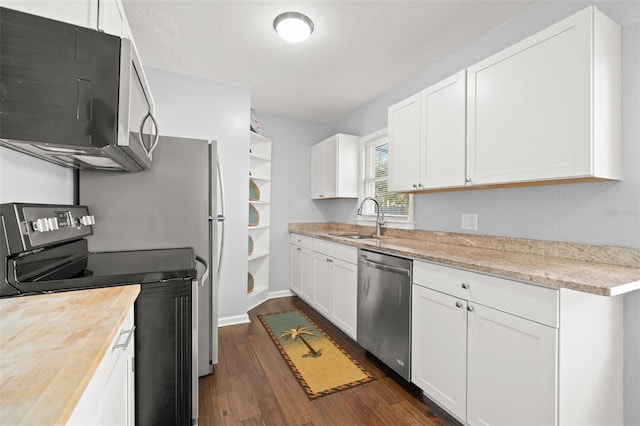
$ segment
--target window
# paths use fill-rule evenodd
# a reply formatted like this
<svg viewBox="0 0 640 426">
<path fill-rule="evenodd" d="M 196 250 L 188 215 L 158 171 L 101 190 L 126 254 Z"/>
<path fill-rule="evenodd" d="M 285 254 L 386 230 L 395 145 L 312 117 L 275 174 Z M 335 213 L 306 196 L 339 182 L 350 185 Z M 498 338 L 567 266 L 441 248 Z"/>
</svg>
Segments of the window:
<svg viewBox="0 0 640 426">
<path fill-rule="evenodd" d="M 361 138 L 361 145 L 360 149 L 361 157 L 361 181 L 359 197 L 359 204 L 367 197 L 373 197 L 379 202 L 387 227 L 395 227 L 409 229 L 414 229 L 413 216 L 412 196 L 408 194 L 388 192 L 388 142 L 387 131 L 384 129 Z M 363 205 L 363 214 L 358 216 L 358 224 L 372 224 L 376 219 L 375 203 L 368 201 Z"/>
</svg>

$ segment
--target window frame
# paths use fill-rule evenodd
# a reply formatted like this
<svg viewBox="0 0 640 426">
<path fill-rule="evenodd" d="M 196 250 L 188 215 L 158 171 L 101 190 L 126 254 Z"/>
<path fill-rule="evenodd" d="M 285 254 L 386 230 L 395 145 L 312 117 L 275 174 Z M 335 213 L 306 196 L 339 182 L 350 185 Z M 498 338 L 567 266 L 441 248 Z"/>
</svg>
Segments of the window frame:
<svg viewBox="0 0 640 426">
<path fill-rule="evenodd" d="M 389 144 L 387 127 L 359 138 L 359 170 L 358 207 L 366 197 L 376 195 L 374 194 L 366 194 L 366 180 L 365 176 L 366 168 L 366 153 L 368 147 L 385 141 Z M 389 228 L 406 229 L 415 229 L 414 210 L 414 198 L 413 194 L 409 194 L 408 213 L 407 217 L 391 216 L 384 215 L 385 227 Z M 369 215 L 358 215 L 356 212 L 356 222 L 358 225 L 371 226 L 375 226 L 377 216 L 375 214 Z"/>
</svg>

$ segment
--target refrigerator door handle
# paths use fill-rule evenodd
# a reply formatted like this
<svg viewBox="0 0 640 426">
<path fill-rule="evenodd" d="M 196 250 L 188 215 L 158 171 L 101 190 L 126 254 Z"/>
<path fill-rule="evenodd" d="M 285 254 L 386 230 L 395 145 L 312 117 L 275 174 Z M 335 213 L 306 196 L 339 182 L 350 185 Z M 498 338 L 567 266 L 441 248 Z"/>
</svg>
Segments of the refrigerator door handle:
<svg viewBox="0 0 640 426">
<path fill-rule="evenodd" d="M 200 278 L 198 279 L 200 287 L 204 288 L 205 281 L 208 279 L 209 275 L 209 266 L 207 262 L 201 257 L 197 255 L 196 256 L 196 260 L 200 262 L 205 268 L 205 270 Z"/>
<path fill-rule="evenodd" d="M 220 158 L 218 154 L 216 157 L 216 169 L 218 177 L 218 181 L 220 192 L 220 214 L 218 214 L 216 220 L 222 224 L 221 228 L 220 245 L 220 251 L 218 255 L 217 276 L 219 281 L 221 274 L 221 270 L 223 258 L 225 241 L 225 225 L 224 221 L 226 220 L 225 216 L 224 195 L 224 184 L 220 166 Z"/>
</svg>

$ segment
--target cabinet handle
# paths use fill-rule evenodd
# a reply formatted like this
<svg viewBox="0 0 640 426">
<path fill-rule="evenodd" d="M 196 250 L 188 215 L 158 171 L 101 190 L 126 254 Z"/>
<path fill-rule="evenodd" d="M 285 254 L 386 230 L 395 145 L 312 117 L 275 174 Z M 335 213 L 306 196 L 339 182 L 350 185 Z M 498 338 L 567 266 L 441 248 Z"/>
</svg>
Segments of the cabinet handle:
<svg viewBox="0 0 640 426">
<path fill-rule="evenodd" d="M 461 308 L 463 306 L 462 302 L 457 301 L 455 305 L 457 308 Z"/>
<path fill-rule="evenodd" d="M 332 263 L 333 261 L 333 260 L 328 258 L 325 260 L 329 263 Z"/>
<path fill-rule="evenodd" d="M 468 307 L 467 305 L 467 309 L 469 312 L 473 312 L 474 310 L 474 308 L 473 307 L 469 305 Z"/>
<path fill-rule="evenodd" d="M 419 182 L 418 187 L 422 188 L 423 186 L 424 185 L 420 183 Z"/>
<path fill-rule="evenodd" d="M 417 188 L 417 184 L 413 184 L 413 186 L 412 184 L 413 188 Z"/>
<path fill-rule="evenodd" d="M 127 339 L 125 340 L 124 344 L 117 344 L 113 346 L 112 350 L 119 349 L 117 348 L 122 348 L 123 351 L 126 351 L 130 342 L 132 337 L 133 337 L 136 327 L 135 325 L 129 330 L 121 331 L 120 336 L 125 335 L 123 334 L 128 333 Z"/>
<path fill-rule="evenodd" d="M 461 286 L 464 289 L 469 289 L 469 284 L 465 283 L 462 283 Z"/>
<path fill-rule="evenodd" d="M 302 249 L 299 247 L 297 247 L 297 251 L 301 251 Z"/>
<path fill-rule="evenodd" d="M 466 184 L 467 183 L 472 183 L 472 179 L 468 177 L 465 179 Z"/>
</svg>

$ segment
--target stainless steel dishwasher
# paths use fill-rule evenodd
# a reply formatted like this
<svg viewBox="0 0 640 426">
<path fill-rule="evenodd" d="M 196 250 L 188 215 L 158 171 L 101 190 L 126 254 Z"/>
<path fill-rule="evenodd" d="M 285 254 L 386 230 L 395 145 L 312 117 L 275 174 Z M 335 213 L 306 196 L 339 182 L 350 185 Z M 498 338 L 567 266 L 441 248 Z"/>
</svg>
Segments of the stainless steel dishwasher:
<svg viewBox="0 0 640 426">
<path fill-rule="evenodd" d="M 412 261 L 408 259 L 387 255 L 365 250 L 359 250 L 358 273 L 357 318 L 357 342 L 368 351 L 405 379 L 410 381 L 411 329 L 411 291 Z"/>
</svg>

